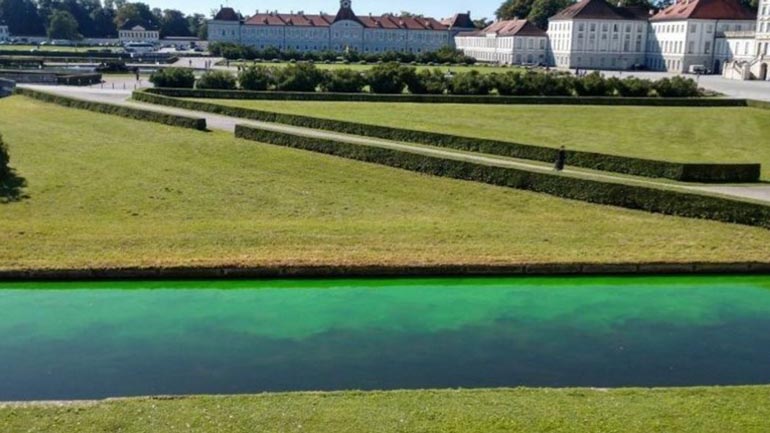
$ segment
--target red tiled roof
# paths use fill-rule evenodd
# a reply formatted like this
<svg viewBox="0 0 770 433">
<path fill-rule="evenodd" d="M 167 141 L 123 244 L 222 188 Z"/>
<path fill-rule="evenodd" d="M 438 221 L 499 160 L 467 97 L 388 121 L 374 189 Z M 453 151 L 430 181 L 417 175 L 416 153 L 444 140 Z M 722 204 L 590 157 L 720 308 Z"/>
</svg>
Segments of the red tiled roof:
<svg viewBox="0 0 770 433">
<path fill-rule="evenodd" d="M 620 20 L 647 20 L 647 13 L 644 9 L 636 7 L 619 7 L 613 6 L 602 0 L 580 0 L 580 1 L 560 11 L 555 15 L 548 19 L 553 20 L 576 19 L 597 19 Z"/>
<path fill-rule="evenodd" d="M 747 8 L 738 0 L 678 0 L 676 3 L 662 10 L 652 17 L 650 21 L 684 20 L 689 19 L 709 19 L 732 20 L 756 20 L 756 14 Z"/>
<path fill-rule="evenodd" d="M 493 33 L 499 36 L 538 36 L 543 37 L 547 36 L 546 32 L 538 28 L 538 27 L 526 20 L 520 19 L 515 19 L 511 20 L 499 21 L 494 23 L 482 30 L 476 33 L 483 35 Z"/>
<path fill-rule="evenodd" d="M 426 30 L 447 30 L 448 26 L 433 18 L 412 17 L 406 18 L 395 17 L 390 15 L 376 16 L 356 16 L 350 8 L 341 8 L 336 16 L 324 15 L 287 14 L 271 13 L 259 13 L 249 18 L 244 22 L 248 25 L 300 26 L 328 27 L 333 23 L 343 20 L 352 20 L 367 28 Z"/>
</svg>

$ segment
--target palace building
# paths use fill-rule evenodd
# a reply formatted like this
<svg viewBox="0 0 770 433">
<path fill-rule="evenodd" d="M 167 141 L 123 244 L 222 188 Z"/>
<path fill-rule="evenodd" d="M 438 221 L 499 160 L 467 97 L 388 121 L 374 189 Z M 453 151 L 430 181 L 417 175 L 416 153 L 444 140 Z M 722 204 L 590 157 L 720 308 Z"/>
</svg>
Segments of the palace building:
<svg viewBox="0 0 770 433">
<path fill-rule="evenodd" d="M 475 29 L 469 13 L 457 14 L 451 18 L 440 21 L 433 18 L 415 17 L 398 17 L 389 15 L 375 16 L 357 16 L 352 9 L 351 0 L 341 0 L 337 15 L 319 13 L 315 15 L 299 12 L 286 14 L 275 12 L 257 12 L 251 17 L 243 18 L 231 8 L 222 7 L 213 19 L 208 22 L 209 42 L 227 42 L 245 45 L 260 49 L 271 47 L 283 50 L 312 51 L 332 50 L 336 51 L 355 50 L 362 53 L 374 53 L 397 51 L 418 53 L 434 51 L 446 46 L 453 46 L 456 34 Z"/>
<path fill-rule="evenodd" d="M 644 68 L 654 70 L 680 73 L 695 70 L 721 73 L 731 78 L 765 80 L 769 78 L 768 67 L 770 63 L 770 0 L 760 0 L 759 15 L 744 7 L 739 0 L 678 0 L 673 4 L 657 12 L 637 7 L 624 7 L 613 5 L 603 0 L 580 0 L 550 17 L 545 42 L 545 61 L 533 61 L 543 53 L 530 51 L 539 46 L 542 35 L 532 24 L 522 20 L 499 21 L 480 31 L 459 33 L 456 38 L 456 46 L 467 55 L 485 62 L 513 64 L 541 63 L 562 68 L 623 70 Z M 534 38 L 530 44 L 524 37 Z"/>
<path fill-rule="evenodd" d="M 517 19 L 497 22 L 480 31 L 459 33 L 455 38 L 456 48 L 462 50 L 467 55 L 481 61 L 508 64 L 545 64 L 548 60 L 548 37 L 547 33 L 526 20 Z"/>
</svg>

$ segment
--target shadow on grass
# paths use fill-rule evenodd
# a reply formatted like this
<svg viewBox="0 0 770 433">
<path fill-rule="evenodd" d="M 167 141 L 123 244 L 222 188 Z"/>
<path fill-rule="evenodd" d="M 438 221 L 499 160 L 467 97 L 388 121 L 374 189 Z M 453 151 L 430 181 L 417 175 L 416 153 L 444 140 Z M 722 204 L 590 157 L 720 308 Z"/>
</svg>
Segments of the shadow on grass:
<svg viewBox="0 0 770 433">
<path fill-rule="evenodd" d="M 0 180 L 0 204 L 5 204 L 15 202 L 17 202 L 30 197 L 24 193 L 24 189 L 27 185 L 26 179 L 17 175 L 12 169 L 9 174 L 4 179 Z"/>
</svg>

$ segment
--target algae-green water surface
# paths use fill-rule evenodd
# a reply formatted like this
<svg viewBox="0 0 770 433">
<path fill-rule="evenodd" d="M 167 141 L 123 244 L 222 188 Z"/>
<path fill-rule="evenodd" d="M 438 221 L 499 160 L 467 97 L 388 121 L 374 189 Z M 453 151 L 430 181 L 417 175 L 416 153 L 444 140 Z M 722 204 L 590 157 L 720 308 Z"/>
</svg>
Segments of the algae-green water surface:
<svg viewBox="0 0 770 433">
<path fill-rule="evenodd" d="M 48 283 L 0 283 L 0 400 L 76 399 L 139 395 L 209 393 L 247 393 L 268 391 L 523 386 L 668 386 L 770 383 L 770 276 L 499 278 L 438 279 Z"/>
</svg>

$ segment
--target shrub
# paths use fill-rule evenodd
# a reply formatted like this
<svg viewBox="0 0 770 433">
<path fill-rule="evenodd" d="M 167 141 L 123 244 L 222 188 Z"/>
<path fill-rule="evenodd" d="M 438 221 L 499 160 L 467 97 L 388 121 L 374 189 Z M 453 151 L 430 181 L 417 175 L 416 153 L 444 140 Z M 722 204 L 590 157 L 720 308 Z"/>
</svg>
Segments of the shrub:
<svg viewBox="0 0 770 433">
<path fill-rule="evenodd" d="M 201 89 L 236 90 L 236 78 L 230 73 L 226 71 L 209 71 L 202 75 L 196 84 L 196 88 Z"/>
<path fill-rule="evenodd" d="M 9 154 L 7 148 L 2 139 L 2 135 L 0 135 L 0 181 L 5 180 L 9 176 L 11 171 L 9 165 L 10 159 Z"/>
<path fill-rule="evenodd" d="M 606 79 L 608 89 L 608 93 L 612 96 L 635 97 L 648 97 L 652 87 L 652 83 L 648 80 L 641 79 L 634 77 L 630 77 L 625 79 L 621 79 L 616 77 L 611 77 Z"/>
<path fill-rule="evenodd" d="M 423 69 L 416 74 L 411 82 L 407 83 L 409 91 L 414 94 L 444 94 L 448 88 L 449 81 L 445 73 L 444 73 L 439 69 Z"/>
<path fill-rule="evenodd" d="M 451 79 L 449 83 L 449 88 L 451 93 L 459 95 L 487 95 L 492 88 L 491 81 L 487 76 L 483 75 L 477 71 L 469 71 L 471 72 L 460 73 L 456 73 Z"/>
<path fill-rule="evenodd" d="M 155 87 L 174 88 L 193 88 L 195 84 L 195 77 L 192 71 L 188 69 L 178 68 L 169 68 L 165 69 L 162 69 L 152 74 L 150 80 Z"/>
<path fill-rule="evenodd" d="M 281 69 L 278 69 L 275 74 L 275 81 L 276 89 L 282 91 L 314 92 L 319 85 L 324 81 L 324 73 L 313 64 L 307 63 L 301 63 L 297 64 L 291 64 Z"/>
<path fill-rule="evenodd" d="M 699 91 L 696 83 L 692 79 L 676 76 L 671 78 L 664 78 L 654 83 L 653 87 L 658 96 L 665 97 L 692 97 L 699 96 Z"/>
<path fill-rule="evenodd" d="M 366 82 L 362 74 L 359 72 L 349 69 L 340 69 L 336 70 L 333 70 L 328 73 L 324 82 L 322 85 L 323 90 L 330 92 L 345 93 L 355 93 L 362 92 Z"/>
<path fill-rule="evenodd" d="M 250 66 L 241 71 L 238 77 L 240 87 L 245 90 L 256 91 L 263 91 L 267 90 L 273 81 L 272 75 L 269 68 L 262 66 Z"/>
<path fill-rule="evenodd" d="M 595 71 L 587 75 L 576 80 L 575 90 L 578 96 L 608 96 L 610 89 L 605 78 L 599 72 Z"/>
<path fill-rule="evenodd" d="M 395 94 L 402 93 L 409 82 L 414 82 L 416 73 L 415 68 L 402 66 L 394 62 L 384 64 L 375 66 L 366 73 L 365 78 L 372 92 L 377 93 Z"/>
</svg>

